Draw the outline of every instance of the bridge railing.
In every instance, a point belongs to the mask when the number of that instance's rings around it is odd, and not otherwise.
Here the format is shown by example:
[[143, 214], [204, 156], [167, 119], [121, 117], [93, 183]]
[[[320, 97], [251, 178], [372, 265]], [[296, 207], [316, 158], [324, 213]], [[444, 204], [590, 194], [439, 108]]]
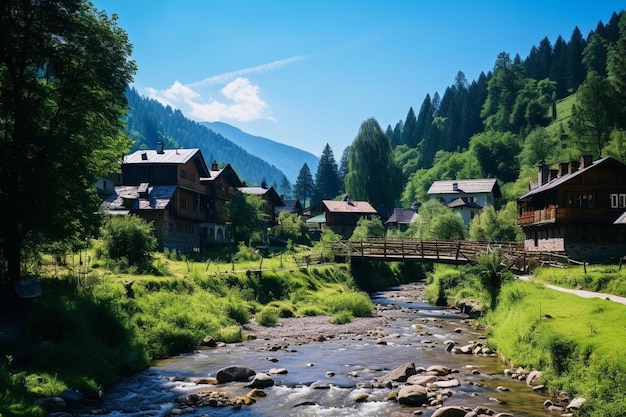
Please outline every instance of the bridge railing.
[[459, 264], [475, 262], [480, 256], [497, 251], [501, 254], [508, 268], [525, 272], [533, 261], [540, 262], [543, 255], [538, 252], [529, 252], [524, 250], [522, 243], [510, 242], [459, 241], [445, 240], [390, 239], [368, 239], [355, 241], [341, 241], [333, 244], [333, 252], [335, 256], [347, 258], [351, 257], [390, 260], [421, 260], [425, 262], [435, 262]]

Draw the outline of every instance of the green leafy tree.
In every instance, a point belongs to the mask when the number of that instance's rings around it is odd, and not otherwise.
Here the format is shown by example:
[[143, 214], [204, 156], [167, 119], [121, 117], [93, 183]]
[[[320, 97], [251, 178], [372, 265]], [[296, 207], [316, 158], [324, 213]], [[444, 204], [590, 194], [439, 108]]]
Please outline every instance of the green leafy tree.
[[151, 252], [155, 251], [157, 247], [157, 243], [152, 225], [148, 223], [139, 217], [132, 215], [128, 216], [109, 216], [103, 225], [100, 230], [100, 239], [103, 243], [104, 257], [114, 261], [123, 261], [117, 264], [135, 267], [141, 272], [147, 272], [152, 269], [151, 262], [152, 261]]
[[577, 103], [572, 106], [572, 115], [570, 126], [576, 140], [579, 150], [586, 152], [592, 152], [597, 156], [601, 156], [604, 147], [608, 141], [616, 120], [614, 91], [608, 79], [600, 76], [594, 72], [590, 72], [585, 81], [578, 90], [576, 95]]
[[339, 172], [332, 149], [330, 147], [327, 143], [321, 155], [315, 178], [315, 204], [325, 200], [336, 198], [340, 193], [341, 188], [341, 180]]
[[301, 203], [305, 206], [308, 204], [313, 197], [315, 192], [315, 184], [308, 165], [305, 162], [299, 173], [295, 183], [293, 192], [296, 199], [299, 199]]
[[478, 276], [482, 286], [489, 295], [490, 303], [490, 307], [492, 310], [496, 308], [499, 294], [504, 283], [513, 279], [512, 273], [502, 261], [501, 253], [495, 251], [478, 258], [476, 264], [470, 268], [470, 272]]
[[524, 165], [530, 165], [535, 166], [542, 161], [549, 161], [556, 152], [558, 141], [555, 137], [551, 135], [542, 127], [538, 127], [529, 133], [524, 140], [523, 147], [520, 154], [521, 160]]
[[488, 95], [482, 108], [481, 114], [486, 128], [499, 131], [508, 131], [510, 128], [510, 119], [518, 92], [522, 89], [524, 84], [523, 67], [515, 64], [511, 59], [509, 54], [505, 52], [501, 52], [498, 56], [493, 70], [494, 74], [492, 78], [488, 81]]
[[362, 124], [357, 136], [350, 147], [349, 162], [349, 171], [345, 180], [346, 190], [355, 200], [362, 200], [369, 201], [380, 213], [381, 209], [391, 210], [398, 199], [402, 188], [402, 174], [400, 168], [396, 165], [388, 138], [382, 131], [376, 119], [370, 118]]
[[589, 42], [583, 52], [583, 56], [582, 61], [586, 68], [587, 72], [594, 72], [602, 76], [607, 76], [608, 41], [598, 33], [594, 33], [591, 37]]
[[605, 148], [605, 154], [623, 163], [626, 163], [626, 131], [620, 129], [616, 129], [611, 132], [610, 139]]
[[93, 186], [98, 176], [113, 171], [119, 157], [129, 150], [129, 140], [121, 134], [121, 119], [127, 105], [124, 93], [135, 72], [135, 64], [129, 60], [131, 49], [126, 33], [117, 26], [116, 20], [97, 10], [88, 1], [60, 0], [55, 2], [5, 1], [0, 7], [0, 187], [0, 239], [9, 280], [20, 279], [20, 251], [27, 237], [44, 234], [50, 240], [63, 239], [70, 235], [84, 236], [92, 233], [99, 202]]
[[230, 201], [226, 205], [226, 209], [231, 221], [231, 234], [235, 242], [245, 242], [247, 243], [256, 238], [258, 239], [265, 226], [267, 218], [262, 209], [263, 205], [263, 201], [261, 197], [254, 195], [242, 193], [240, 190], [233, 190]]
[[349, 168], [349, 156], [350, 146], [347, 146], [343, 151], [340, 159], [339, 168], [339, 175], [341, 182], [340, 192], [345, 192], [345, 178], [348, 172]]
[[521, 229], [517, 224], [517, 206], [516, 202], [509, 202], [504, 209], [497, 211], [493, 206], [489, 205], [482, 209], [472, 220], [469, 225], [469, 239], [477, 241], [520, 241], [523, 235]]
[[461, 217], [456, 214], [450, 209], [435, 200], [431, 199], [420, 206], [417, 220], [413, 221], [409, 227], [407, 233], [410, 237], [427, 240], [461, 240], [465, 239], [467, 233], [467, 229]]
[[490, 130], [474, 136], [470, 141], [470, 150], [477, 159], [481, 166], [485, 175], [491, 178], [497, 178], [503, 182], [507, 182], [514, 181], [517, 177], [519, 170], [519, 162], [517, 157], [521, 149], [521, 145], [516, 135], [509, 132], [501, 132]]
[[626, 40], [626, 13], [621, 13], [618, 24], [619, 32], [619, 37], [615, 43], [609, 49], [607, 61], [607, 67], [609, 79], [615, 90], [617, 101], [617, 107], [620, 111], [618, 120], [619, 128], [626, 129]]
[[274, 226], [273, 231], [273, 235], [281, 239], [295, 241], [299, 241], [306, 235], [306, 226], [301, 216], [296, 213], [292, 213], [287, 211], [279, 212], [278, 221], [278, 225]]
[[381, 238], [385, 236], [385, 229], [381, 219], [377, 217], [371, 220], [363, 217], [358, 220], [357, 225], [354, 230], [350, 240], [364, 240], [370, 238]]

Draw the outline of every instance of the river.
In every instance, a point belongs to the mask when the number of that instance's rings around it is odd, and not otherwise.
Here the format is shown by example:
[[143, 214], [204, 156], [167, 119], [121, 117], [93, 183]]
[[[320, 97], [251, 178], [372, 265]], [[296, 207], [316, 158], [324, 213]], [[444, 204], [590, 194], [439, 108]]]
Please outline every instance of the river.
[[[497, 412], [506, 412], [518, 416], [551, 416], [542, 404], [547, 397], [534, 391], [524, 383], [505, 376], [503, 363], [495, 356], [448, 353], [444, 342], [452, 340], [459, 346], [480, 339], [481, 335], [466, 317], [454, 310], [432, 306], [410, 298], [416, 283], [371, 295], [379, 314], [387, 318], [383, 339], [359, 335], [297, 345], [270, 352], [268, 348], [272, 341], [254, 340], [196, 352], [161, 361], [151, 368], [121, 382], [106, 394], [102, 407], [110, 417], [167, 416], [176, 406], [176, 398], [182, 395], [209, 390], [240, 396], [250, 391], [243, 382], [214, 385], [199, 385], [193, 381], [215, 375], [220, 368], [233, 365], [242, 365], [266, 373], [272, 368], [285, 368], [287, 374], [271, 375], [277, 385], [265, 389], [266, 397], [257, 399], [255, 404], [237, 409], [230, 407], [198, 407], [181, 410], [187, 416], [321, 416], [411, 416], [416, 410], [429, 417], [434, 411], [435, 407], [407, 407], [387, 399], [391, 389], [371, 384], [376, 378], [408, 362], [413, 362], [417, 366], [441, 365], [458, 370], [453, 376], [461, 382], [460, 387], [450, 388], [452, 395], [444, 401], [444, 406], [487, 407]], [[367, 394], [367, 399], [360, 403], [354, 399], [361, 394]]]

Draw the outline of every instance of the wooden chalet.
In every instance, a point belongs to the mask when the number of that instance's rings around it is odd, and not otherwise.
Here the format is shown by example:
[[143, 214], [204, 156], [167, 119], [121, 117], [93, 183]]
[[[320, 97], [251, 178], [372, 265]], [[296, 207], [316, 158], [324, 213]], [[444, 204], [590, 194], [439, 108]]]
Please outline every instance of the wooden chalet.
[[497, 179], [466, 179], [464, 180], [445, 180], [433, 182], [427, 193], [432, 199], [436, 199], [448, 207], [461, 216], [466, 225], [487, 205], [495, 205], [496, 199], [502, 196], [498, 184]]
[[406, 231], [411, 223], [417, 218], [418, 214], [414, 209], [394, 208], [394, 211], [387, 221], [385, 223], [385, 227], [388, 229], [394, 229], [398, 230], [402, 232]]
[[206, 222], [201, 230], [205, 234], [201, 237], [209, 243], [225, 243], [230, 242], [230, 219], [226, 207], [227, 203], [231, 200], [231, 196], [233, 188], [242, 187], [243, 183], [229, 163], [221, 169], [215, 160], [211, 165], [208, 177], [201, 178], [201, 182], [206, 185], [207, 199], [207, 209]]
[[340, 234], [345, 239], [349, 238], [352, 234], [360, 218], [364, 217], [370, 220], [374, 218], [374, 216], [378, 216], [378, 212], [368, 202], [362, 201], [353, 201], [349, 196], [340, 201], [330, 200], [323, 200], [319, 209], [325, 217], [325, 221], [322, 225], [322, 229], [330, 229], [335, 233]]
[[237, 187], [241, 192], [245, 194], [255, 195], [261, 197], [263, 201], [263, 212], [267, 215], [268, 221], [268, 226], [275, 226], [277, 217], [276, 211], [277, 207], [281, 207], [285, 205], [282, 199], [275, 189], [271, 186], [268, 188], [260, 186], [254, 187]]
[[157, 150], [140, 150], [124, 157], [121, 166], [121, 185], [115, 187], [112, 193], [105, 197], [101, 206], [104, 212], [111, 214], [135, 214], [153, 224], [156, 237], [160, 248], [174, 249], [184, 253], [198, 251], [202, 246], [212, 242], [229, 242], [228, 225], [229, 221], [224, 209], [225, 202], [229, 200], [232, 187], [243, 185], [230, 165], [220, 170], [214, 163], [209, 170], [200, 149], [164, 149], [162, 143], [158, 143]]
[[626, 253], [626, 224], [619, 219], [626, 219], [626, 165], [612, 158], [605, 158], [593, 161], [591, 156], [585, 155], [580, 160], [559, 164], [558, 169], [550, 169], [545, 163], [538, 166], [538, 182], [531, 185], [531, 190], [518, 199], [518, 213], [517, 222], [523, 229], [525, 236], [525, 250], [545, 251], [561, 253], [579, 261], [604, 262], [623, 257]]

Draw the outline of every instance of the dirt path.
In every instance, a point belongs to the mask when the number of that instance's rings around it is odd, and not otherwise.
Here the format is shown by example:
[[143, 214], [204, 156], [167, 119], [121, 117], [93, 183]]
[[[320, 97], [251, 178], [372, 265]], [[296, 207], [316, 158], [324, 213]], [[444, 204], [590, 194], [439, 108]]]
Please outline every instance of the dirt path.
[[[626, 297], [622, 297], [610, 294], [594, 292], [591, 291], [572, 289], [557, 286], [550, 284], [542, 284], [547, 288], [558, 291], [573, 294], [579, 296], [583, 298], [600, 298], [619, 303], [626, 305]], [[526, 281], [533, 281], [532, 276], [530, 275], [522, 275], [517, 278]]]

